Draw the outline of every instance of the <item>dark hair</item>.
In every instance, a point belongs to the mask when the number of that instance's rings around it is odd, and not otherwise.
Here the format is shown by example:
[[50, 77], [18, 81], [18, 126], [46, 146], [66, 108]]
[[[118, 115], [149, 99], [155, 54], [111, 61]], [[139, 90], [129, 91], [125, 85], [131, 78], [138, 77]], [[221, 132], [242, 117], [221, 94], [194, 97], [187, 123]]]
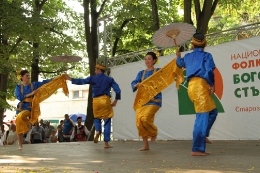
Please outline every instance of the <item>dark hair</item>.
[[22, 77], [26, 74], [30, 72], [27, 70], [21, 70], [20, 75], [21, 75], [21, 79], [20, 79], [22, 82]]
[[78, 117], [77, 120], [81, 119], [82, 121], [82, 117]]
[[151, 55], [153, 59], [153, 61], [154, 59], [156, 64], [157, 59], [158, 59], [155, 53], [153, 52], [147, 52], [146, 55]]

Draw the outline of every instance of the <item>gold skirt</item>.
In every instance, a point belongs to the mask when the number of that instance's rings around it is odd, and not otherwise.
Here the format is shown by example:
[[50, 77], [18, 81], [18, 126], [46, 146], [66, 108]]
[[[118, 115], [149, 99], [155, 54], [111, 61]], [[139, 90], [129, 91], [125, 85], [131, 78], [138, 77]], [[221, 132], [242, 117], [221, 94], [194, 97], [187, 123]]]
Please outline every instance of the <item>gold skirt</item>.
[[98, 97], [94, 98], [93, 99], [93, 108], [94, 118], [103, 119], [112, 118], [114, 115], [113, 110], [111, 104], [111, 100], [109, 96], [105, 95], [101, 96]]
[[188, 84], [188, 93], [189, 97], [194, 104], [195, 109], [196, 113], [199, 113], [208, 112], [216, 108], [215, 102], [214, 101], [210, 94], [209, 90], [209, 86], [205, 79], [197, 77], [192, 77], [194, 78], [191, 78]]
[[156, 136], [158, 131], [156, 126], [154, 124], [154, 118], [156, 113], [159, 109], [161, 107], [154, 105], [146, 105], [148, 106], [143, 106], [137, 109], [136, 112], [136, 124], [138, 131], [139, 136], [143, 137], [147, 137], [149, 138], [155, 136]]
[[22, 111], [17, 115], [16, 120], [16, 133], [19, 134], [27, 133], [29, 130], [28, 123], [29, 125], [29, 120], [31, 113], [31, 112], [27, 110], [24, 110]]

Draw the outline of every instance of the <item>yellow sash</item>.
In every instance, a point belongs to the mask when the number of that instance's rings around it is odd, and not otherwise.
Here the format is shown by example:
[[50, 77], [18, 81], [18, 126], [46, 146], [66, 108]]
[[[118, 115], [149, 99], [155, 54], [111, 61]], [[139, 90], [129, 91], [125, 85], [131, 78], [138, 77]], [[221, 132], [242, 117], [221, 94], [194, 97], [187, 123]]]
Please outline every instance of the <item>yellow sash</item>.
[[67, 96], [69, 93], [67, 86], [66, 79], [65, 75], [64, 74], [60, 76], [53, 79], [49, 82], [43, 85], [39, 88], [37, 89], [32, 101], [32, 107], [30, 120], [29, 120], [31, 124], [33, 124], [37, 121], [39, 116], [40, 116], [40, 108], [39, 103], [40, 103], [51, 96], [54, 92], [60, 88], [62, 88], [65, 95]]
[[188, 87], [188, 94], [190, 99], [194, 104], [195, 109], [196, 113], [201, 113], [208, 112], [216, 108], [215, 102], [214, 101], [210, 94], [209, 90], [209, 86], [205, 79], [198, 77], [192, 77], [189, 82]]
[[184, 81], [184, 77], [182, 68], [177, 67], [176, 62], [176, 58], [175, 58], [165, 66], [152, 75], [147, 78], [141, 82], [138, 88], [134, 104], [134, 109], [136, 110], [142, 106], [143, 105], [154, 99], [155, 96], [166, 88], [170, 85], [175, 81], [176, 81], [176, 88], [180, 89], [179, 88], [179, 85]]
[[115, 115], [114, 114], [111, 104], [111, 100], [110, 97], [106, 95], [104, 95], [94, 98], [93, 99], [93, 108], [94, 118], [100, 119], [104, 119], [111, 118]]

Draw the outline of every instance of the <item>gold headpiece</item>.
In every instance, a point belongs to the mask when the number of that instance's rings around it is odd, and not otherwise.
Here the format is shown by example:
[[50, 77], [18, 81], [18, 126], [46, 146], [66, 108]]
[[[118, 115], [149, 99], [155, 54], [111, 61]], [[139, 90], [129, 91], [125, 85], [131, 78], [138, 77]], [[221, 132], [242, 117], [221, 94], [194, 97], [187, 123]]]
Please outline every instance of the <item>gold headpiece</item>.
[[21, 73], [22, 69], [21, 69], [17, 71], [17, 79], [20, 80], [21, 80], [21, 76], [22, 77], [20, 73]]
[[154, 51], [155, 55], [156, 53], [157, 59], [157, 60], [155, 64], [159, 64], [160, 62], [159, 58], [160, 56], [160, 52], [158, 51]]
[[96, 64], [96, 66], [95, 67], [102, 70], [106, 70], [106, 67], [105, 66], [100, 64]]
[[[193, 44], [197, 46], [205, 46], [206, 45], [206, 41], [205, 37], [201, 34], [194, 34], [192, 38], [192, 42], [191, 40], [192, 44]], [[199, 38], [194, 38], [197, 37]]]

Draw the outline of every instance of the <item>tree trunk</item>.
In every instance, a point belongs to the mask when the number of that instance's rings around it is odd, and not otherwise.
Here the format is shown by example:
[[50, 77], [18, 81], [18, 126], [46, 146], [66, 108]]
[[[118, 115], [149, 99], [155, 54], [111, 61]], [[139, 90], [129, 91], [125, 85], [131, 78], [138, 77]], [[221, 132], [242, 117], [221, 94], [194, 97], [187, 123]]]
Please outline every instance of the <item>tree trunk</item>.
[[158, 11], [157, 4], [156, 0], [151, 0], [152, 11], [153, 19], [153, 23], [154, 31], [156, 31], [160, 28], [159, 23]]
[[191, 14], [192, 0], [184, 0], [184, 22], [190, 24], [194, 25], [193, 24], [193, 22], [191, 18]]
[[198, 0], [194, 0], [195, 8], [196, 17], [197, 25], [197, 32], [199, 32], [203, 34], [206, 34], [208, 30], [208, 24], [210, 19], [214, 12], [219, 1], [220, 0], [210, 0], [204, 1], [202, 11], [200, 8], [200, 1]]
[[[96, 10], [96, 3], [92, 0], [89, 3], [89, 0], [84, 0], [83, 3], [84, 11], [85, 31], [85, 37], [87, 45], [87, 49], [89, 61], [90, 75], [95, 75], [95, 70], [96, 58], [98, 58], [98, 48], [97, 29], [97, 22], [98, 14]], [[90, 84], [89, 86], [88, 104], [87, 111], [87, 117], [85, 121], [85, 125], [90, 131], [93, 126], [94, 120], [93, 108], [92, 104], [93, 100], [92, 95], [92, 87]], [[94, 133], [92, 133], [91, 137], [88, 139], [93, 141], [94, 137]], [[91, 11], [91, 22], [89, 21], [90, 9]], [[89, 5], [91, 5], [91, 10], [89, 6]], [[91, 29], [90, 26], [90, 22], [91, 24]]]
[[[8, 74], [4, 73], [1, 73], [0, 76], [0, 92], [5, 93], [7, 93], [7, 86]], [[5, 107], [0, 107], [0, 125], [2, 125], [3, 121], [2, 122], [3, 118], [3, 115]], [[0, 94], [0, 100], [4, 102], [6, 102], [6, 97], [6, 95], [4, 94]], [[6, 103], [3, 105], [8, 104]]]
[[31, 82], [38, 82], [39, 70], [39, 56], [40, 58], [38, 50], [39, 48], [39, 44], [37, 43], [33, 43], [33, 60], [31, 66], [32, 67], [31, 72]]

